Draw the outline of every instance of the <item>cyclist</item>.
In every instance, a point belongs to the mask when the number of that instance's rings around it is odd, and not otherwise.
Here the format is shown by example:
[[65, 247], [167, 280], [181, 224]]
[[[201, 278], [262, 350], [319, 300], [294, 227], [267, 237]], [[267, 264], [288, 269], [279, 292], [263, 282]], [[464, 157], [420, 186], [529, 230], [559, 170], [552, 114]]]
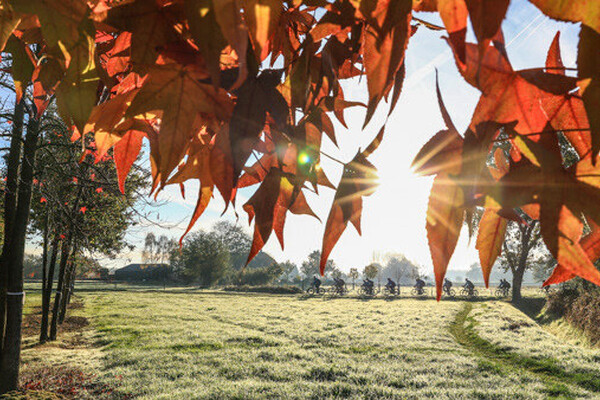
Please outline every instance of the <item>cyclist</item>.
[[451, 281], [447, 278], [446, 277], [444, 281], [443, 288], [444, 292], [449, 295], [453, 285]]
[[341, 278], [334, 278], [334, 284], [335, 290], [339, 293], [343, 293], [344, 291], [345, 285], [345, 281]]
[[315, 288], [316, 293], [318, 293], [320, 292], [321, 280], [316, 277], [318, 276], [313, 276], [313, 282], [312, 284]]
[[372, 294], [373, 293], [374, 283], [373, 281], [368, 278], [367, 278], [363, 280], [363, 286], [368, 294]]
[[387, 278], [386, 288], [392, 293], [395, 293], [396, 291], [396, 284], [391, 278]]
[[416, 282], [414, 286], [415, 289], [417, 289], [418, 293], [421, 294], [423, 293], [423, 288], [425, 287], [425, 283], [419, 276], [417, 279], [416, 277]]
[[463, 285], [463, 289], [464, 288], [468, 291], [469, 295], [473, 295], [474, 285], [468, 278], [465, 278], [465, 284]]

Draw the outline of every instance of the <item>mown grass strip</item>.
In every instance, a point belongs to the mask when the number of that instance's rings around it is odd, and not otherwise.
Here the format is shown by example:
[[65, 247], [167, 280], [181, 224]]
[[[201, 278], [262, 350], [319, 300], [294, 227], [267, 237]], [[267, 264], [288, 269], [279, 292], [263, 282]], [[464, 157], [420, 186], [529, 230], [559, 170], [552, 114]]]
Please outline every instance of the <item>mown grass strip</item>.
[[469, 314], [473, 308], [473, 304], [467, 303], [456, 315], [454, 320], [449, 327], [449, 331], [458, 343], [469, 350], [497, 366], [506, 370], [524, 370], [536, 376], [544, 382], [550, 395], [556, 396], [561, 395], [568, 398], [572, 395], [565, 384], [575, 385], [595, 393], [600, 393], [600, 377], [591, 373], [574, 373], [563, 370], [556, 359], [550, 358], [533, 358], [506, 351], [482, 338], [475, 332], [476, 321]]

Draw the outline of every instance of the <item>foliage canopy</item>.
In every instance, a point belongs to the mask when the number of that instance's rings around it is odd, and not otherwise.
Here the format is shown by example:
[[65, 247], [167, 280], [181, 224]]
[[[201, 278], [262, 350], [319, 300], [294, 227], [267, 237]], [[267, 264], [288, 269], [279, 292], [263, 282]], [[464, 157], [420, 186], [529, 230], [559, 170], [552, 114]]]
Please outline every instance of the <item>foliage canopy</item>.
[[[510, 0], [290, 0], [284, 1], [262, 0], [7, 0], [0, 2], [0, 48], [13, 54], [13, 74], [18, 100], [31, 83], [38, 113], [43, 111], [54, 94], [63, 120], [73, 125], [74, 139], [93, 134], [99, 159], [112, 147], [121, 186], [146, 137], [149, 142], [154, 190], [199, 178], [198, 202], [190, 224], [190, 229], [209, 204], [216, 188], [227, 204], [235, 201], [237, 188], [261, 184], [243, 208], [254, 223], [254, 236], [248, 261], [261, 250], [273, 231], [283, 246], [283, 229], [287, 212], [314, 216], [302, 190], [333, 187], [320, 165], [322, 134], [337, 143], [332, 116], [345, 126], [344, 110], [349, 107], [366, 107], [366, 126], [383, 98], [389, 102], [390, 114], [399, 98], [404, 77], [404, 51], [417, 26], [446, 30], [459, 73], [482, 94], [467, 130], [461, 135], [456, 129], [437, 91], [446, 129], [434, 135], [414, 160], [417, 173], [436, 175], [429, 202], [427, 232], [440, 296], [442, 281], [464, 220], [469, 221], [475, 206], [486, 207], [477, 242], [486, 276], [498, 256], [508, 219], [523, 223], [516, 208], [539, 222], [542, 239], [558, 263], [550, 282], [559, 282], [577, 275], [600, 285], [600, 273], [593, 265], [599, 254], [600, 188], [597, 159], [600, 144], [600, 7], [596, 1], [529, 0], [551, 19], [581, 23], [576, 72], [562, 65], [557, 35], [543, 67], [515, 72], [507, 57], [501, 27]], [[320, 264], [323, 273], [328, 256], [350, 221], [359, 232], [363, 198], [375, 190], [376, 168], [366, 159], [382, 143], [384, 125], [370, 145], [345, 164], [325, 228]], [[366, 105], [345, 98], [340, 81], [365, 74], [369, 100]], [[557, 133], [562, 132], [579, 157], [568, 169], [562, 162]], [[441, 28], [413, 17], [413, 11], [438, 12], [445, 26]], [[510, 152], [494, 151], [495, 164], [488, 165], [488, 155], [497, 139], [510, 142]], [[468, 18], [478, 43], [465, 43]], [[584, 219], [593, 229], [583, 238]], [[249, 166], [252, 154], [258, 161]]]

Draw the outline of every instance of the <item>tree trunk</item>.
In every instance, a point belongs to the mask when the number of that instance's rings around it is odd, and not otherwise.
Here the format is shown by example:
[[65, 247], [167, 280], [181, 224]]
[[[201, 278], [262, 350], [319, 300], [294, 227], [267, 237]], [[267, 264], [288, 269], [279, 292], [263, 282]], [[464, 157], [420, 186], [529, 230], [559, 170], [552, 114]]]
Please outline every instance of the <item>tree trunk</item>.
[[67, 269], [65, 279], [64, 288], [62, 292], [63, 293], [58, 318], [58, 324], [63, 324], [66, 314], [67, 307], [69, 303], [71, 295], [71, 291], [74, 278], [76, 265], [73, 261], [74, 257], [76, 253], [76, 246], [73, 246], [73, 249], [71, 253], [70, 258], [67, 265]]
[[525, 269], [520, 267], [515, 271], [513, 275], [512, 286], [512, 302], [519, 302], [522, 298], [521, 290], [522, 288], [522, 282], [524, 274]]
[[42, 310], [44, 307], [45, 290], [46, 286], [48, 277], [47, 278], [48, 262], [48, 249], [49, 243], [48, 245], [49, 233], [49, 213], [46, 209], [46, 215], [44, 229], [43, 240], [42, 263], [42, 284], [41, 288], [42, 294]]
[[59, 312], [62, 298], [62, 294], [64, 290], [64, 286], [67, 264], [70, 253], [71, 243], [71, 234], [70, 232], [67, 239], [63, 241], [61, 251], [61, 257], [59, 267], [59, 274], [53, 309], [50, 330], [50, 340], [56, 340], [57, 334]]
[[35, 164], [35, 157], [39, 132], [39, 121], [31, 117], [28, 122], [25, 140], [17, 198], [18, 202], [12, 232], [10, 250], [3, 260], [6, 264], [7, 270], [6, 323], [2, 358], [0, 366], [0, 394], [16, 389], [18, 385], [22, 333], [21, 329], [24, 294], [23, 289], [23, 260], [27, 227], [30, 213], [32, 188]]
[[4, 227], [2, 255], [0, 259], [0, 365], [3, 355], [3, 349], [6, 319], [6, 297], [8, 278], [8, 264], [5, 260], [10, 249], [10, 240], [13, 236], [12, 229], [16, 211], [18, 180], [19, 162], [21, 154], [21, 143], [23, 130], [24, 108], [24, 102], [16, 104], [13, 116], [12, 134], [9, 153], [7, 159], [7, 170], [4, 205]]
[[52, 247], [48, 270], [48, 275], [45, 287], [43, 291], [42, 306], [42, 314], [40, 334], [40, 342], [44, 343], [49, 340], [48, 332], [50, 304], [56, 263], [57, 259], [59, 242], [59, 235], [56, 233], [52, 243]]

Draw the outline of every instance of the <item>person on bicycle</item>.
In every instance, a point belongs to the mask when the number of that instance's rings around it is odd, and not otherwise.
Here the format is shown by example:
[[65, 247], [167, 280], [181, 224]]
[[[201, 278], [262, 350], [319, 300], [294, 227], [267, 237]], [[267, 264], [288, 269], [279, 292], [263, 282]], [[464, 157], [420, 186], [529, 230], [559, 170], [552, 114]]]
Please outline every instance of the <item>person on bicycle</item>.
[[504, 289], [506, 284], [507, 283], [505, 279], [501, 278], [500, 281], [499, 285], [498, 286], [499, 289]]
[[313, 276], [313, 286], [314, 286], [317, 293], [319, 293], [321, 284], [321, 280], [316, 277], [318, 276]]
[[363, 280], [363, 287], [364, 287], [366, 292], [369, 293], [373, 293], [374, 283], [373, 281], [368, 278], [367, 278]]
[[472, 294], [474, 289], [474, 284], [467, 278], [465, 278], [465, 284], [462, 286], [470, 293], [468, 294]]
[[420, 278], [416, 278], [416, 282], [414, 287], [418, 289], [423, 289], [425, 285], [425, 282]]
[[396, 284], [391, 278], [387, 278], [386, 289], [387, 287], [389, 291], [393, 293], [395, 293], [396, 289]]
[[509, 282], [505, 279], [503, 279], [504, 281], [504, 285], [506, 286], [504, 286], [507, 291], [510, 290], [511, 286]]
[[448, 294], [450, 293], [450, 289], [451, 290], [453, 285], [451, 281], [447, 278], [445, 278], [443, 286], [443, 290]]
[[345, 287], [345, 281], [341, 278], [334, 278], [334, 285], [335, 289], [339, 292], [343, 291]]

